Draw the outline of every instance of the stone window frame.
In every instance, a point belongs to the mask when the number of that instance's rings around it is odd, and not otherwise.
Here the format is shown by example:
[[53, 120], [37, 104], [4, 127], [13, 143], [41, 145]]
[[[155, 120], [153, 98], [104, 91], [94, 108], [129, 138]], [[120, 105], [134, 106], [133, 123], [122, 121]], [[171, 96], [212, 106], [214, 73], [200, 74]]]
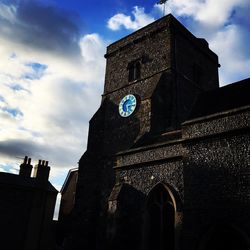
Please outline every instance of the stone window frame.
[[141, 77], [141, 59], [137, 59], [128, 63], [127, 69], [128, 71], [128, 82], [130, 82], [130, 83], [140, 79]]

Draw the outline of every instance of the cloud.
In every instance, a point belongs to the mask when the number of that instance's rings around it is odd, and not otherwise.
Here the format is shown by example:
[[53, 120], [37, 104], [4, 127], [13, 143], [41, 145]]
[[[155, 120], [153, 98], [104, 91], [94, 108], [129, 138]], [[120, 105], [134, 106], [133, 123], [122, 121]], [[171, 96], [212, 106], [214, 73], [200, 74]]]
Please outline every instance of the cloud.
[[[9, 5], [0, 3], [0, 40], [1, 44], [0, 51], [0, 139], [0, 162], [4, 162], [11, 166], [16, 166], [20, 164], [18, 157], [31, 156], [34, 162], [41, 158], [50, 161], [51, 168], [51, 177], [56, 184], [61, 183], [67, 169], [77, 166], [77, 162], [85, 150], [88, 130], [88, 121], [99, 106], [103, 87], [105, 62], [104, 55], [107, 42], [97, 34], [91, 34], [81, 35], [72, 13], [67, 15], [58, 11], [52, 7], [45, 6], [36, 1], [19, 1], [18, 5], [13, 2]], [[9, 171], [16, 171], [14, 168], [8, 167]]]
[[[100, 102], [100, 96], [104, 79], [104, 58], [103, 58], [105, 43], [97, 34], [90, 34], [80, 38], [79, 45], [82, 51], [81, 66], [77, 71], [78, 76], [66, 69], [67, 62], [52, 59], [52, 64], [49, 59], [46, 64], [46, 70], [41, 74], [40, 66], [38, 71], [33, 69], [34, 63], [27, 65], [26, 61], [18, 58], [12, 59], [13, 69], [16, 65], [18, 70], [10, 72], [6, 78], [2, 73], [3, 84], [1, 87], [3, 98], [0, 108], [0, 114], [2, 118], [0, 122], [2, 129], [0, 132], [1, 142], [0, 152], [4, 150], [3, 145], [5, 145], [5, 153], [21, 155], [30, 153], [35, 156], [42, 154], [45, 158], [50, 157], [56, 164], [60, 164], [60, 157], [68, 155], [71, 160], [61, 159], [62, 165], [72, 163], [76, 151], [79, 159], [84, 147], [87, 133], [88, 121], [97, 108]], [[9, 141], [14, 138], [19, 138], [20, 141]], [[36, 147], [37, 142], [44, 146]], [[18, 147], [22, 152], [15, 151]], [[38, 77], [29, 77], [33, 74]], [[89, 54], [85, 53], [87, 48]], [[35, 63], [35, 65], [42, 65], [39, 63]], [[5, 144], [6, 139], [9, 144]], [[75, 165], [78, 159], [75, 159]], [[90, 57], [91, 54], [96, 56]], [[64, 148], [60, 145], [65, 145]]]
[[204, 25], [210, 27], [217, 28], [226, 24], [231, 18], [236, 7], [245, 7], [249, 4], [249, 0], [223, 0], [219, 1], [215, 0], [193, 0], [189, 1], [181, 0], [169, 0], [167, 5], [168, 11], [178, 16], [187, 16], [191, 17], [201, 25]]
[[244, 48], [244, 44], [246, 41], [244, 35], [244, 31], [236, 25], [232, 24], [227, 26], [223, 29], [216, 32], [214, 36], [210, 38], [210, 45], [211, 49], [215, 51], [219, 56], [221, 66], [220, 73], [221, 85], [223, 85], [249, 77], [250, 61], [250, 55]]
[[16, 10], [15, 6], [11, 5], [9, 6], [2, 3], [0, 3], [0, 16], [2, 20], [2, 21], [6, 21], [13, 24], [14, 22], [15, 24], [16, 20], [15, 14]]
[[[21, 140], [15, 139], [10, 140], [2, 141], [0, 147], [0, 154], [6, 156], [15, 156], [19, 158], [23, 156], [27, 155], [32, 158], [35, 157], [35, 159], [40, 159], [53, 160], [50, 162], [57, 166], [63, 167], [68, 166], [72, 164], [72, 158], [76, 157], [75, 153], [71, 148], [66, 145], [51, 144], [45, 143], [41, 143], [33, 141]], [[76, 160], [75, 164], [78, 162]]]
[[1, 167], [0, 168], [0, 172], [5, 172], [5, 169]]
[[120, 30], [122, 27], [129, 30], [136, 30], [154, 21], [154, 17], [149, 14], [146, 14], [144, 8], [142, 7], [135, 6], [132, 12], [132, 17], [124, 14], [123, 13], [119, 13], [115, 15], [108, 20], [107, 27], [113, 31]]
[[10, 41], [18, 46], [23, 45], [31, 50], [34, 49], [42, 51], [48, 51], [54, 54], [59, 54], [63, 53], [64, 56], [77, 57], [80, 53], [78, 42], [80, 36], [75, 15], [66, 12], [50, 6], [43, 5], [38, 1], [26, 1], [22, 0], [17, 4], [7, 5], [0, 2], [0, 26], [1, 38]]

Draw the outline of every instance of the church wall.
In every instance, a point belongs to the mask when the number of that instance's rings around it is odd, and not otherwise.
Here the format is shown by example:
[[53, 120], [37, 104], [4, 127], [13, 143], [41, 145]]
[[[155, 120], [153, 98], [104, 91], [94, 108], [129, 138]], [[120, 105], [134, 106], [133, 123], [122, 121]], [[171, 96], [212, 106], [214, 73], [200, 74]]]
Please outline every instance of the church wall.
[[170, 160], [169, 162], [161, 163], [155, 163], [148, 164], [144, 166], [143, 165], [137, 168], [127, 169], [117, 171], [118, 178], [120, 182], [124, 182], [128, 184], [133, 186], [137, 190], [138, 190], [147, 195], [149, 192], [157, 183], [162, 182], [168, 184], [174, 188], [178, 192], [179, 196], [183, 198], [183, 180], [182, 171], [183, 167], [181, 161]]
[[[209, 136], [201, 136], [198, 138], [185, 141], [187, 152], [187, 157], [184, 162], [184, 182], [185, 190], [184, 194], [185, 200], [184, 212], [185, 216], [184, 218], [185, 244], [189, 246], [187, 249], [197, 249], [203, 236], [214, 226], [220, 224], [231, 225], [237, 228], [250, 238], [250, 224], [249, 220], [250, 214], [250, 199], [249, 194], [250, 190], [249, 177], [249, 154], [250, 150], [249, 146], [250, 138], [248, 128], [235, 127], [235, 123], [239, 124], [240, 122], [245, 123], [246, 113], [238, 114], [238, 120], [225, 117], [210, 120], [210, 130]], [[206, 126], [203, 127], [201, 123], [197, 122], [192, 124], [192, 131], [196, 127], [197, 131], [193, 133], [194, 136], [203, 131], [201, 127], [205, 130]], [[225, 123], [224, 119], [227, 119], [227, 126], [224, 127]], [[211, 133], [213, 128], [214, 134]], [[208, 125], [208, 121], [204, 122]]]
[[[128, 226], [127, 230], [124, 228], [119, 234], [114, 236], [115, 240], [118, 236], [117, 242], [121, 242], [120, 235], [126, 235], [132, 239], [135, 244], [127, 245], [125, 249], [145, 249], [144, 242], [145, 244], [145, 223], [147, 223], [147, 216], [146, 205], [149, 193], [158, 183], [162, 183], [168, 186], [173, 193], [176, 204], [175, 224], [176, 232], [176, 249], [180, 249], [179, 242], [180, 242], [182, 223], [182, 209], [184, 196], [183, 183], [183, 171], [182, 156], [185, 152], [185, 151], [178, 140], [177, 141], [163, 145], [131, 150], [117, 155], [115, 164], [116, 178], [116, 184], [121, 185], [123, 189], [118, 192], [118, 197], [112, 202], [113, 198], [109, 198], [109, 204], [111, 201], [111, 212], [116, 206], [115, 215], [111, 221], [117, 216], [122, 220], [123, 216], [122, 211], [131, 211], [127, 216], [132, 221], [129, 226], [126, 219], [124, 219], [124, 225]], [[125, 185], [131, 189], [126, 195], [123, 191]], [[118, 207], [120, 203], [126, 203], [126, 207], [122, 206]], [[137, 235], [133, 233], [133, 229], [137, 231]]]
[[[112, 226], [115, 231], [111, 245], [120, 249], [129, 249], [134, 250], [143, 248], [144, 236], [145, 238], [144, 232], [146, 220], [146, 205], [148, 194], [157, 183], [164, 183], [172, 189], [176, 199], [177, 205], [176, 218], [175, 223], [177, 239], [175, 240], [179, 242], [180, 233], [182, 224], [182, 211], [183, 187], [183, 178], [182, 174], [183, 166], [181, 160], [172, 159], [158, 163], [151, 163], [143, 165], [143, 164], [137, 167], [134, 166], [122, 169], [116, 169], [116, 185], [123, 185], [116, 198], [115, 203], [116, 210], [112, 212], [113, 216], [110, 216], [110, 220], [116, 223], [111, 225], [109, 230], [112, 231]], [[119, 226], [117, 229], [116, 222]]]
[[[184, 227], [181, 234], [183, 246], [183, 250], [197, 249], [207, 231], [212, 227], [220, 223], [232, 224], [241, 230], [247, 235], [250, 231], [249, 217], [250, 205], [249, 193], [250, 189], [249, 180], [249, 131], [247, 131], [249, 124], [248, 113], [246, 108], [229, 111], [225, 114], [215, 114], [210, 117], [204, 117], [189, 121], [183, 124], [183, 139], [176, 143], [168, 143], [164, 145], [156, 147], [130, 150], [125, 153], [118, 154], [116, 163], [117, 183], [125, 183], [133, 187], [135, 193], [139, 192], [142, 196], [143, 202], [134, 209], [142, 209], [141, 214], [143, 217], [143, 210], [148, 193], [156, 183], [161, 182], [167, 183], [175, 189], [182, 200], [183, 204], [184, 221], [183, 222]], [[183, 219], [179, 219], [180, 227]]]
[[248, 107], [244, 107], [224, 112], [219, 114], [209, 115], [205, 117], [194, 119], [190, 121], [183, 123], [183, 137], [186, 139], [191, 139], [203, 137], [221, 133], [226, 132], [237, 129], [242, 129], [250, 127], [250, 114], [249, 109], [250, 111], [249, 105]]

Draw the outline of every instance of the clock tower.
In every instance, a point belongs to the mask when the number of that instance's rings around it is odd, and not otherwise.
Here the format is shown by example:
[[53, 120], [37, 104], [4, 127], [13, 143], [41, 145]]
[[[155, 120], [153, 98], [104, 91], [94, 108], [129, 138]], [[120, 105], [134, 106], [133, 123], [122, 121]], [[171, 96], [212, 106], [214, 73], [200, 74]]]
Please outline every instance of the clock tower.
[[[117, 245], [116, 238], [120, 242], [132, 240], [134, 236], [128, 240], [121, 237], [127, 237], [119, 225], [119, 218], [115, 219], [118, 210], [125, 206], [131, 207], [134, 203], [130, 200], [118, 206], [119, 195], [126, 193], [135, 200], [139, 208], [149, 187], [142, 191], [133, 187], [142, 183], [142, 179], [133, 186], [127, 175], [123, 173], [119, 167], [124, 157], [118, 154], [128, 155], [133, 150], [133, 169], [141, 169], [141, 162], [136, 162], [138, 154], [143, 147], [156, 147], [162, 142], [167, 143], [181, 138], [181, 124], [187, 119], [198, 94], [218, 87], [218, 56], [210, 50], [207, 41], [194, 36], [170, 14], [108, 46], [105, 56], [107, 61], [104, 91], [101, 106], [90, 121], [89, 134], [87, 150], [81, 158], [79, 164], [79, 177], [77, 186], [75, 212], [76, 219], [74, 225], [72, 249], [80, 249], [125, 249]], [[176, 170], [170, 180], [180, 176], [177, 185], [183, 191], [182, 168], [182, 163], [178, 163]], [[146, 249], [147, 247], [140, 245], [137, 241], [132, 247], [128, 245], [126, 249]], [[131, 231], [135, 236], [140, 231], [140, 235], [145, 233], [132, 226]], [[132, 161], [128, 160], [125, 169], [132, 168]], [[155, 153], [154, 150], [143, 154], [143, 158]], [[171, 203], [172, 195], [167, 195], [166, 199]], [[153, 183], [154, 176], [149, 174], [149, 180]], [[129, 208], [125, 208], [125, 214], [130, 212]], [[173, 168], [165, 176], [169, 176]], [[171, 149], [166, 153], [177, 149]], [[142, 219], [138, 219], [139, 225]], [[172, 159], [169, 165], [173, 164]], [[184, 195], [181, 191], [180, 196]], [[158, 191], [161, 192], [161, 186]]]
[[[161, 140], [162, 135], [179, 129], [182, 122], [186, 120], [189, 114], [197, 95], [201, 92], [216, 88], [218, 88], [218, 56], [210, 50], [205, 39], [197, 38], [193, 35], [171, 15], [169, 15], [161, 19], [108, 46], [106, 56], [107, 61], [105, 83], [101, 107], [91, 121], [91, 125], [97, 126], [97, 129], [90, 127], [89, 142], [89, 150], [96, 150], [96, 138], [98, 133], [98, 147], [101, 152], [105, 154], [112, 154], [135, 147]], [[130, 100], [125, 101], [126, 97], [133, 96], [136, 104], [132, 106], [128, 105]], [[96, 124], [95, 119], [99, 121], [101, 115], [102, 116], [101, 129]], [[128, 111], [132, 108], [133, 112]], [[128, 109], [126, 113], [126, 104]]]

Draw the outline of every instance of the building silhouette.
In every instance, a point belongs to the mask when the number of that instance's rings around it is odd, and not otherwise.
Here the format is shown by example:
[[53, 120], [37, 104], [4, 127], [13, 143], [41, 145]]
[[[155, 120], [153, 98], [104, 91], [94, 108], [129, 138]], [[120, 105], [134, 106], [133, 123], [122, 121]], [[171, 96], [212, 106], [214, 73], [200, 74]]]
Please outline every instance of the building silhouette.
[[75, 203], [75, 197], [76, 187], [78, 176], [78, 168], [72, 168], [74, 169], [70, 169], [63, 185], [60, 192], [61, 196], [61, 197], [58, 220], [57, 225], [57, 235], [56, 240], [59, 247], [63, 246], [65, 238], [66, 240], [70, 235], [72, 229], [73, 215], [73, 211]]
[[122, 250], [187, 250], [230, 249], [245, 250], [250, 249], [250, 214], [249, 127], [249, 107], [250, 79], [219, 88], [218, 71], [219, 64], [217, 55], [210, 50], [206, 40], [195, 37], [170, 14], [108, 46], [106, 56], [107, 61], [105, 83], [101, 106], [90, 121], [89, 133], [87, 150], [80, 159], [71, 234], [64, 241], [64, 249], [107, 250], [117, 249]]
[[1, 230], [0, 228], [1, 249], [12, 250], [55, 250], [55, 231], [53, 223], [53, 217], [56, 198], [58, 192], [51, 184], [48, 180], [50, 169], [48, 162], [40, 161], [34, 168], [34, 175], [30, 176], [33, 168], [31, 164], [31, 159], [26, 156], [23, 163], [20, 166], [19, 175], [0, 172], [0, 214]]

